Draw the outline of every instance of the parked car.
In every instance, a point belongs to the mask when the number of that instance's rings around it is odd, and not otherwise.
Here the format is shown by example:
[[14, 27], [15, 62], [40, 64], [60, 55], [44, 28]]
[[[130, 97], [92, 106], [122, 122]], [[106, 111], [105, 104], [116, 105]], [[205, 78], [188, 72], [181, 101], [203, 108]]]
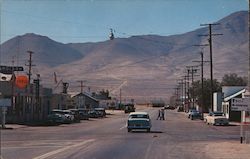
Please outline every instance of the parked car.
[[88, 113], [90, 118], [97, 118], [101, 115], [95, 110], [90, 110]]
[[188, 118], [190, 118], [190, 116], [193, 111], [198, 111], [195, 109], [189, 109], [188, 112]]
[[228, 125], [229, 123], [229, 121], [225, 116], [223, 112], [210, 112], [208, 116], [204, 117], [204, 121], [208, 124], [217, 125]]
[[70, 110], [63, 110], [57, 109], [53, 109], [50, 114], [58, 114], [62, 115], [62, 123], [72, 123], [74, 120], [74, 116]]
[[59, 124], [64, 122], [65, 118], [65, 116], [61, 114], [56, 113], [52, 113], [48, 115], [47, 119], [49, 123], [55, 124]]
[[199, 111], [195, 110], [196, 111], [192, 111], [189, 116], [189, 117], [191, 120], [196, 119], [201, 119], [202, 117], [201, 113]]
[[167, 105], [163, 107], [165, 108], [163, 109], [167, 109], [174, 110], [176, 108], [173, 106]]
[[127, 131], [129, 132], [133, 130], [134, 129], [146, 129], [148, 133], [149, 131], [150, 133], [151, 125], [151, 121], [148, 113], [146, 112], [132, 112], [131, 114], [130, 112], [127, 122]]
[[72, 115], [74, 115], [74, 120], [72, 121], [76, 122], [80, 122], [81, 118], [80, 117], [80, 113], [78, 109], [68, 109], [70, 110]]
[[81, 108], [77, 109], [79, 110], [80, 119], [83, 120], [89, 120], [89, 110], [87, 109]]
[[69, 110], [53, 109], [49, 115], [48, 116], [48, 121], [58, 123], [72, 123], [74, 120], [74, 116], [70, 110]]
[[178, 112], [183, 112], [184, 111], [184, 107], [182, 106], [178, 106], [177, 109]]
[[96, 108], [94, 109], [97, 113], [99, 118], [100, 117], [105, 117], [106, 116], [106, 112], [104, 108]]
[[135, 108], [134, 104], [125, 104], [124, 109], [124, 113], [126, 113], [135, 112]]
[[69, 110], [63, 110], [63, 114], [67, 117], [65, 118], [69, 120], [68, 122], [70, 123], [74, 121], [74, 114]]

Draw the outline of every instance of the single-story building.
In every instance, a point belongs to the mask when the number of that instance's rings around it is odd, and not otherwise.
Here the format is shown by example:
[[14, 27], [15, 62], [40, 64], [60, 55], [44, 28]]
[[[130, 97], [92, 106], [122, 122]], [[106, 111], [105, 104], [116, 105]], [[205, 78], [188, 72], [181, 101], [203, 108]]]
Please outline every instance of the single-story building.
[[85, 92], [86, 93], [79, 93], [75, 95], [72, 96], [72, 97], [74, 108], [82, 108], [91, 109], [99, 107], [99, 101], [95, 98], [93, 97], [89, 94]]
[[222, 89], [222, 99], [223, 97], [222, 104], [222, 110], [225, 114], [229, 121], [241, 122], [242, 116], [241, 111], [232, 111], [231, 109], [232, 99], [235, 98], [241, 98], [243, 97], [243, 93], [246, 91], [245, 86], [223, 86]]

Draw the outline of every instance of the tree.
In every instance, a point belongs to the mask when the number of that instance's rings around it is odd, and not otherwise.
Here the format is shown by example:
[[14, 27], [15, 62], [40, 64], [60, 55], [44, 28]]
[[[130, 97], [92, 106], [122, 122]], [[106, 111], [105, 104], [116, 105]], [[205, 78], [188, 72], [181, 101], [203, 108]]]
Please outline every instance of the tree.
[[223, 78], [222, 79], [221, 85], [224, 86], [246, 86], [247, 84], [247, 78], [245, 77], [239, 77], [236, 73], [233, 73], [229, 74], [225, 74]]
[[[211, 84], [210, 79], [204, 79], [203, 82], [203, 86], [204, 102], [204, 107], [203, 105], [204, 110], [202, 111], [207, 112], [208, 112], [209, 108], [211, 108], [211, 94], [210, 96], [211, 88]], [[195, 81], [190, 88], [190, 92], [194, 91], [194, 98], [196, 99], [199, 106], [202, 106], [203, 103], [202, 98], [202, 87], [200, 79], [199, 81]], [[213, 92], [217, 92], [221, 91], [221, 86], [219, 82], [215, 79], [213, 81]]]

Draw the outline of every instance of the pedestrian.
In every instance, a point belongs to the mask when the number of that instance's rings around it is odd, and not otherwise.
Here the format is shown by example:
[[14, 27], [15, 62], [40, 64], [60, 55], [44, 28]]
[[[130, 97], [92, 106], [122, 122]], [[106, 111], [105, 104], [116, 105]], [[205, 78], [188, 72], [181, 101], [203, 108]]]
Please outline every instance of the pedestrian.
[[165, 114], [164, 109], [161, 109], [161, 116], [162, 120], [165, 120]]
[[161, 110], [159, 109], [158, 111], [158, 115], [157, 120], [160, 118], [161, 121]]

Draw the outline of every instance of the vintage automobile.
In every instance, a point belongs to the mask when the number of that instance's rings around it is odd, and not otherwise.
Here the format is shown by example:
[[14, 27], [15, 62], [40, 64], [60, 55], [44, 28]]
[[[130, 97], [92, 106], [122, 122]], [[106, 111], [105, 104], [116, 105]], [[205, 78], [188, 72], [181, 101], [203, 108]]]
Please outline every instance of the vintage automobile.
[[198, 111], [195, 109], [189, 109], [188, 112], [188, 118], [190, 118], [190, 116], [193, 111]]
[[133, 112], [131, 113], [130, 113], [128, 118], [127, 125], [127, 131], [130, 132], [134, 129], [144, 129], [148, 131], [146, 132], [150, 132], [151, 126], [151, 121], [148, 113], [146, 112]]
[[72, 123], [74, 119], [74, 116], [70, 110], [63, 110], [57, 109], [53, 109], [48, 116], [48, 118], [47, 116], [49, 122], [54, 123]]
[[50, 114], [60, 114], [61, 116], [61, 123], [72, 123], [74, 120], [74, 116], [70, 110], [63, 110], [57, 109], [53, 109]]
[[72, 121], [76, 122], [80, 122], [81, 118], [80, 117], [80, 113], [78, 109], [68, 109], [70, 110], [72, 115], [74, 116], [74, 120]]
[[100, 117], [100, 113], [97, 111], [95, 110], [91, 110], [88, 112], [89, 118], [99, 118]]
[[48, 123], [53, 124], [59, 124], [64, 122], [65, 121], [65, 117], [63, 115], [56, 113], [53, 113], [49, 114], [47, 118], [48, 122]]
[[165, 107], [164, 105], [164, 109], [174, 110], [175, 108], [175, 107], [170, 105], [166, 105]]
[[124, 109], [124, 113], [126, 113], [135, 112], [135, 108], [134, 104], [125, 104]]
[[94, 109], [97, 113], [99, 118], [100, 117], [105, 117], [106, 116], [106, 112], [104, 108], [96, 108]]
[[78, 108], [81, 121], [82, 120], [89, 120], [90, 115], [89, 114], [89, 110], [84, 108]]
[[223, 112], [211, 112], [207, 115], [209, 116], [204, 117], [204, 119], [205, 123], [215, 125], [228, 125], [229, 123], [229, 121], [225, 116]]
[[197, 119], [201, 119], [202, 117], [201, 113], [199, 111], [195, 110], [194, 109], [191, 113], [190, 111], [189, 118], [192, 120]]

